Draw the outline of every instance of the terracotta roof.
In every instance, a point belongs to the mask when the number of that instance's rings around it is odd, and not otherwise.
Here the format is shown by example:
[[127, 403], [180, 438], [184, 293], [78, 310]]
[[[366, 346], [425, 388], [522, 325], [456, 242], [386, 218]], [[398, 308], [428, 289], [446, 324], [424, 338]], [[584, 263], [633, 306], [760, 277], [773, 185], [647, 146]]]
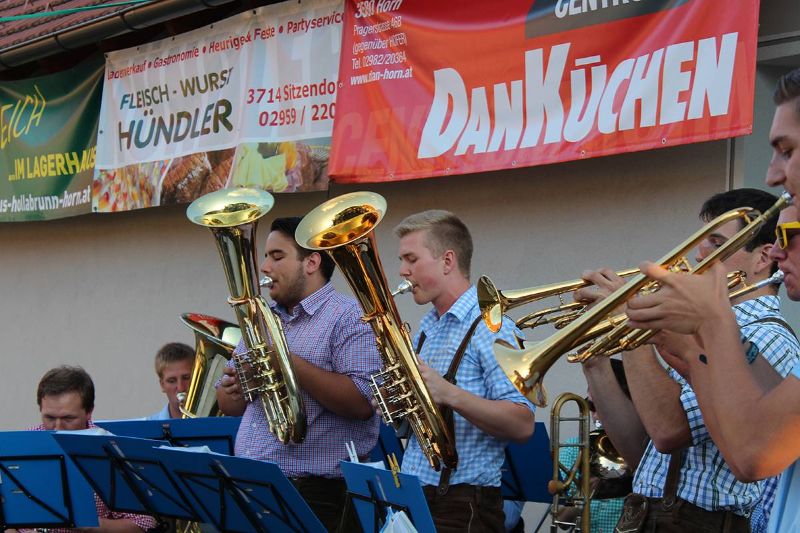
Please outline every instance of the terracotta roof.
[[[129, 4], [120, 6], [95, 9], [69, 14], [40, 17], [4, 22], [0, 22], [0, 50], [11, 48], [47, 35], [60, 32], [73, 27], [129, 9], [137, 4]], [[95, 6], [101, 6], [105, 4], [115, 3], [115, 0], [1, 0], [0, 5], [0, 17], [61, 10], [80, 7]]]

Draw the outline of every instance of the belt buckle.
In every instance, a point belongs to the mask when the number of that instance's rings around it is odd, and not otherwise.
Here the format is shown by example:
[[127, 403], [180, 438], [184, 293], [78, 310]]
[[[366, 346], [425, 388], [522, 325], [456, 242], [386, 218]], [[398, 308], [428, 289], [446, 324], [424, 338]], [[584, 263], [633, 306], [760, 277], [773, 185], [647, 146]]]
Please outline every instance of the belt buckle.
[[666, 498], [662, 498], [662, 508], [665, 510], [671, 510], [675, 505], [677, 499], [674, 497], [670, 497]]

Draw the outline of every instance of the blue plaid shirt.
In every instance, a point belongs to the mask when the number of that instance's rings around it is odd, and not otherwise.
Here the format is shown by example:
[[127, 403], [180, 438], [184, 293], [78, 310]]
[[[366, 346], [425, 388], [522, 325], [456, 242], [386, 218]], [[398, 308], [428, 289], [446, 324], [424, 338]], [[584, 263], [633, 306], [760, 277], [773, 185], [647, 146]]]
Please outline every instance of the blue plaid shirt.
[[[500, 368], [494, 355], [493, 346], [495, 339], [502, 339], [515, 344], [515, 327], [512, 321], [504, 320], [500, 332], [493, 335], [482, 322], [475, 330], [456, 374], [457, 385], [468, 392], [490, 400], [506, 400], [525, 405], [533, 412], [536, 408], [517, 391]], [[442, 375], [446, 373], [453, 357], [474, 319], [480, 315], [476, 290], [473, 285], [461, 296], [445, 314], [440, 317], [434, 308], [423, 319], [414, 340], [416, 347], [421, 332], [427, 335], [420, 354], [421, 359]], [[504, 450], [507, 443], [485, 433], [454, 412], [455, 441], [459, 457], [457, 469], [451, 474], [450, 485], [462, 483], [484, 486], [501, 486], [501, 467], [504, 461]], [[412, 438], [404, 455], [402, 469], [404, 473], [417, 475], [423, 484], [437, 485], [441, 474], [431, 468], [416, 439]]]
[[[678, 497], [709, 511], [729, 510], [744, 516], [750, 516], [761, 501], [761, 511], [765, 523], [771, 509], [777, 478], [772, 478], [752, 483], [744, 483], [737, 480], [725, 462], [719, 450], [711, 439], [703, 420], [695, 394], [687, 382], [670, 368], [669, 375], [681, 385], [680, 399], [687, 416], [693, 444], [684, 451], [678, 487]], [[752, 323], [757, 320], [768, 317], [781, 319], [779, 299], [775, 296], [765, 296], [743, 302], [732, 307], [741, 330], [743, 342], [751, 341], [781, 376], [786, 377], [800, 356], [800, 346], [794, 336], [785, 328], [779, 324], [771, 322]], [[670, 456], [658, 452], [650, 441], [634, 477], [634, 492], [653, 498], [662, 498]]]
[[[787, 468], [781, 475], [778, 491], [774, 501], [775, 507], [769, 522], [769, 533], [780, 533], [800, 531], [800, 459]], [[793, 377], [800, 380], [800, 365], [796, 365], [792, 372]], [[798, 386], [796, 380], [793, 385]]]

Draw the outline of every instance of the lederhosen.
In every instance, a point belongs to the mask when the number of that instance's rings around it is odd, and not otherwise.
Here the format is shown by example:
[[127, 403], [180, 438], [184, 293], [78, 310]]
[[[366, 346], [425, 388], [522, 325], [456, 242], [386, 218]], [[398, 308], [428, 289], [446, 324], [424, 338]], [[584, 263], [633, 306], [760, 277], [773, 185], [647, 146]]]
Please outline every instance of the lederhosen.
[[[461, 503], [475, 502], [477, 512], [482, 511], [486, 512], [493, 508], [500, 510], [499, 517], [499, 522], [489, 529], [476, 528], [476, 530], [502, 530], [503, 521], [502, 516], [502, 495], [499, 487], [488, 487], [460, 484], [450, 486], [449, 481], [452, 470], [443, 466], [438, 486], [424, 486], [423, 491], [431, 506], [446, 499], [456, 504]], [[479, 315], [473, 322], [467, 331], [451, 361], [449, 368], [444, 375], [444, 379], [452, 384], [457, 385], [456, 375], [459, 367], [476, 329], [482, 319]], [[455, 440], [454, 416], [451, 408], [447, 407], [442, 410], [442, 415], [452, 436]], [[425, 333], [421, 332], [415, 351], [420, 354], [426, 338]], [[483, 517], [491, 521], [495, 516]]]

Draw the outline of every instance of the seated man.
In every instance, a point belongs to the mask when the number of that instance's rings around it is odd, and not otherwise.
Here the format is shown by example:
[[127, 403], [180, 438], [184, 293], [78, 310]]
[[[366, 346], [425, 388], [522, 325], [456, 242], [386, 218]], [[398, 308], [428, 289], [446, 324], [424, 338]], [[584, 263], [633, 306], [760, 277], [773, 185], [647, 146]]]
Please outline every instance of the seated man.
[[166, 344], [159, 349], [155, 357], [155, 369], [158, 376], [162, 392], [167, 395], [167, 404], [158, 412], [147, 417], [147, 420], [162, 420], [182, 417], [178, 395], [187, 392], [191, 381], [195, 358], [195, 353], [194, 349], [183, 343], [174, 342]]
[[[40, 379], [37, 392], [37, 400], [40, 410], [42, 423], [30, 429], [35, 431], [48, 430], [79, 430], [97, 427], [92, 422], [91, 417], [94, 406], [94, 386], [91, 378], [85, 370], [80, 367], [62, 366], [50, 370]], [[140, 533], [154, 527], [156, 521], [149, 516], [111, 511], [95, 493], [95, 500], [99, 522], [99, 528], [91, 530], [101, 532], [121, 532]], [[80, 531], [71, 529], [48, 529], [49, 532], [62, 532]]]

